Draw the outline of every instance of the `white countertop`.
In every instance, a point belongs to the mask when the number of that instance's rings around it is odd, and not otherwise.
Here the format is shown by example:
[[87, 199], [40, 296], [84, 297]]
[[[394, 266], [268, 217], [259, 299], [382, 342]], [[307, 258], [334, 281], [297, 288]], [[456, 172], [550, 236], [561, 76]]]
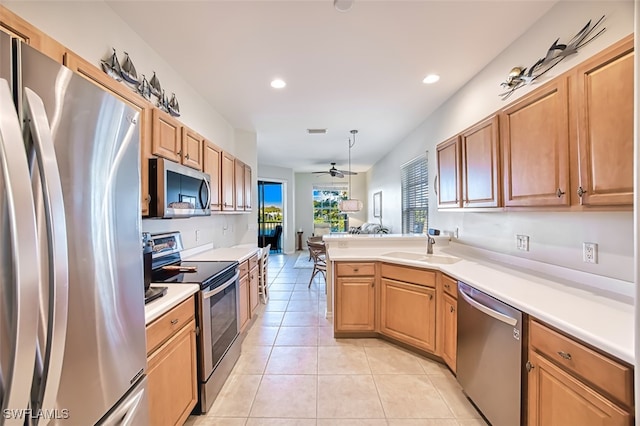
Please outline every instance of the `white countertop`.
[[163, 296], [145, 305], [145, 316], [146, 326], [192, 295], [199, 291], [200, 287], [196, 284], [151, 284], [152, 287], [167, 286], [167, 293]]
[[185, 260], [190, 261], [235, 261], [242, 262], [248, 259], [256, 253], [260, 254], [262, 249], [254, 246], [252, 247], [243, 247], [225, 248], [209, 249], [189, 256], [183, 259]]
[[[461, 261], [451, 264], [439, 264], [388, 257], [383, 255], [392, 251], [425, 253], [415, 248], [400, 249], [385, 247], [358, 247], [342, 248], [330, 246], [328, 252], [329, 261], [353, 261], [376, 260], [439, 270], [492, 296], [620, 359], [633, 364], [635, 359], [634, 342], [634, 302], [632, 295], [633, 284], [581, 272], [567, 273], [561, 278], [539, 271], [532, 262], [528, 265], [530, 269], [525, 269], [520, 266], [510, 265], [480, 256], [471, 257], [449, 248], [440, 251], [436, 250], [435, 254], [460, 257]], [[610, 292], [607, 288], [623, 290]]]

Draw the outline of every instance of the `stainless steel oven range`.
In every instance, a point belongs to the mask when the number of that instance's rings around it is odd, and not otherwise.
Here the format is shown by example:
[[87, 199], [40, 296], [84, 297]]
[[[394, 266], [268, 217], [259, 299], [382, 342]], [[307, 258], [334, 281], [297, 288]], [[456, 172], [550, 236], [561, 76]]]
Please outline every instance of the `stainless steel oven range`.
[[182, 242], [179, 231], [162, 234], [152, 234], [153, 249], [152, 264], [152, 282], [169, 284], [194, 283], [199, 285], [201, 290], [197, 295], [196, 317], [199, 387], [199, 399], [195, 409], [196, 413], [205, 413], [209, 409], [235, 364], [240, 354], [239, 327], [239, 289], [239, 281], [238, 262], [190, 262], [181, 260]]

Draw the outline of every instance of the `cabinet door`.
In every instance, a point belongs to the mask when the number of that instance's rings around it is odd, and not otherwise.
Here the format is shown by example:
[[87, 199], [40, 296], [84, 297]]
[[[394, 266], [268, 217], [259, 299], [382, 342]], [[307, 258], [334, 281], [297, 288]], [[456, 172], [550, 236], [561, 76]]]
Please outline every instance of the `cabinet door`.
[[435, 288], [426, 287], [383, 278], [381, 282], [381, 305], [380, 328], [382, 333], [421, 349], [433, 352], [435, 351], [436, 317]]
[[203, 160], [204, 160], [203, 167], [203, 171], [209, 174], [211, 178], [210, 207], [211, 211], [220, 211], [222, 207], [221, 198], [221, 189], [222, 173], [221, 169], [222, 161], [222, 150], [211, 142], [205, 140]]
[[456, 370], [457, 338], [457, 300], [448, 294], [444, 293], [443, 296], [443, 310], [442, 314], [443, 340], [442, 358], [449, 367], [455, 374]]
[[168, 114], [154, 107], [152, 115], [153, 116], [152, 133], [152, 154], [177, 162], [181, 161], [182, 148], [181, 143], [181, 123]]
[[78, 74], [127, 103], [140, 112], [139, 121], [140, 144], [141, 156], [141, 211], [142, 216], [148, 216], [149, 212], [149, 205], [151, 198], [149, 190], [149, 177], [148, 173], [149, 159], [151, 156], [151, 138], [152, 106], [147, 100], [132, 91], [124, 85], [107, 76], [103, 71], [72, 52], [67, 52], [65, 56], [65, 62], [66, 66]]
[[374, 277], [338, 277], [336, 281], [336, 302], [335, 325], [336, 331], [374, 331], [375, 327], [375, 282]]
[[150, 420], [151, 425], [170, 425], [183, 424], [198, 400], [197, 386], [196, 347], [195, 322], [193, 320], [176, 334], [149, 357], [147, 373]]
[[460, 169], [460, 148], [459, 137], [457, 136], [449, 140], [440, 144], [436, 148], [438, 181], [437, 186], [438, 208], [455, 208], [461, 206]]
[[182, 129], [182, 142], [181, 161], [183, 165], [199, 170], [203, 170], [203, 148], [204, 138], [194, 131], [183, 126]]
[[252, 208], [251, 203], [252, 205], [252, 172], [251, 167], [245, 164], [244, 169], [244, 191], [245, 211], [250, 211]]
[[244, 330], [247, 325], [250, 318], [250, 308], [249, 285], [249, 274], [245, 274], [241, 276], [239, 284], [239, 306], [240, 328], [240, 332], [245, 331]]
[[498, 116], [496, 115], [479, 123], [461, 134], [462, 175], [462, 193], [463, 207], [496, 207], [500, 205], [500, 195], [499, 182], [500, 184], [498, 153], [499, 147], [498, 143], [499, 135]]
[[504, 178], [504, 206], [568, 206], [570, 202], [569, 190], [568, 127], [568, 106], [566, 78], [561, 77], [530, 94], [504, 110], [501, 119], [501, 137]]
[[222, 162], [222, 180], [221, 184], [222, 192], [222, 210], [228, 211], [231, 210], [235, 210], [234, 198], [235, 184], [235, 166], [234, 157], [223, 151]]
[[534, 426], [580, 425], [585, 426], [630, 426], [633, 421], [633, 416], [585, 384], [550, 362], [544, 357], [533, 350], [529, 350], [529, 361], [533, 368], [529, 371], [528, 384], [528, 425]]
[[244, 184], [244, 163], [237, 159], [235, 159], [234, 170], [235, 201], [235, 210], [243, 211], [245, 208], [245, 204], [244, 195], [245, 191]]
[[578, 139], [580, 166], [580, 183], [577, 189], [581, 204], [586, 205], [633, 205], [633, 175], [634, 81], [634, 66], [633, 37], [630, 37], [618, 47], [596, 56], [577, 68], [577, 88], [576, 92], [578, 113]]
[[259, 305], [258, 280], [258, 268], [254, 267], [249, 273], [249, 297], [250, 305], [251, 317], [254, 317], [257, 309]]

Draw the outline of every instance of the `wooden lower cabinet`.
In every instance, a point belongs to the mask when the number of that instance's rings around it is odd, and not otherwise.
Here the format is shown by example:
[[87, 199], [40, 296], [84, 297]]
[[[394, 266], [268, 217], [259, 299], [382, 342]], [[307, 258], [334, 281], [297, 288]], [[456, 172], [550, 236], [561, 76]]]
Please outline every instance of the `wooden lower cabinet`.
[[375, 277], [369, 276], [360, 277], [354, 276], [352, 277], [338, 277], [336, 280], [336, 300], [335, 323], [335, 331], [339, 332], [344, 331], [369, 331], [373, 332], [375, 328]]
[[434, 288], [383, 278], [381, 278], [381, 300], [380, 329], [381, 333], [426, 351], [434, 352], [436, 338], [436, 293]]
[[147, 327], [147, 345], [149, 351], [147, 361], [147, 386], [150, 414], [150, 425], [183, 425], [198, 401], [197, 386], [196, 329], [194, 315], [194, 300], [190, 298], [155, 321]]
[[450, 295], [445, 293], [443, 296], [443, 308], [440, 327], [442, 328], [443, 335], [442, 358], [449, 367], [455, 374], [456, 370], [457, 346], [457, 300]]
[[528, 377], [528, 426], [578, 425], [583, 426], [629, 426], [633, 424], [633, 415], [620, 407], [581, 381], [577, 379], [533, 350], [529, 350], [529, 361], [533, 367]]
[[244, 274], [246, 275], [241, 275], [239, 285], [239, 308], [240, 328], [240, 332], [244, 331], [249, 322], [250, 316], [249, 286], [249, 274]]

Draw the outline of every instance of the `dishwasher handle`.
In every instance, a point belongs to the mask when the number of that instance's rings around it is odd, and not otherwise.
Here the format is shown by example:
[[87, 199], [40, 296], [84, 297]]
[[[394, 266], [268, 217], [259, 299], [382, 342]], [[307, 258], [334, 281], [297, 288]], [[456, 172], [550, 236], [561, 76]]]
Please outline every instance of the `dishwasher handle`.
[[491, 317], [509, 325], [515, 327], [518, 322], [517, 319], [501, 313], [490, 308], [480, 303], [474, 299], [461, 288], [459, 288], [460, 294], [465, 301], [470, 305], [476, 309]]

